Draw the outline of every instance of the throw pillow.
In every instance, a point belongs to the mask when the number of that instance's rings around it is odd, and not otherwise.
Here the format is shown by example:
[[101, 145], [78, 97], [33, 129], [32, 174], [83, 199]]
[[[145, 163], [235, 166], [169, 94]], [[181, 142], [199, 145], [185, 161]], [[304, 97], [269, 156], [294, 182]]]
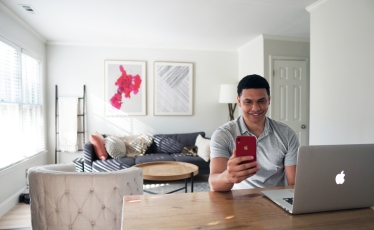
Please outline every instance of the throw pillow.
[[94, 134], [90, 135], [90, 141], [92, 144], [95, 152], [97, 156], [100, 160], [106, 160], [108, 157], [108, 155], [105, 148], [104, 143], [104, 138], [101, 134], [96, 131]]
[[139, 135], [134, 135], [118, 137], [125, 143], [126, 147], [126, 156], [135, 158], [135, 157], [144, 155], [144, 154], [147, 149], [152, 143], [152, 137], [151, 135], [143, 134], [137, 134]]
[[210, 160], [210, 140], [204, 138], [199, 134], [196, 140], [195, 144], [198, 148], [197, 155], [203, 159], [207, 162]]
[[187, 146], [183, 147], [181, 154], [187, 156], [199, 156], [197, 155], [198, 149], [198, 147], [193, 145], [194, 146]]
[[112, 158], [117, 159], [122, 158], [126, 156], [126, 146], [124, 142], [120, 139], [114, 136], [109, 136], [104, 139], [105, 148], [107, 152]]

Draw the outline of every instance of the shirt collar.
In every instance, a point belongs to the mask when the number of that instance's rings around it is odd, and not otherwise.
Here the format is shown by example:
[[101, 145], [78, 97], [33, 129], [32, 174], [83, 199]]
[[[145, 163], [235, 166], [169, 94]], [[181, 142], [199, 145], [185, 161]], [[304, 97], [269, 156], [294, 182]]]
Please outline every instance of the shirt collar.
[[[237, 120], [238, 123], [240, 128], [241, 135], [247, 134], [249, 135], [253, 135], [248, 129], [244, 121], [244, 120], [243, 116], [239, 116]], [[268, 135], [271, 131], [270, 125], [269, 122], [269, 118], [267, 117], [265, 117], [265, 125], [263, 133], [261, 134], [260, 138]]]
[[265, 117], [265, 127], [263, 132], [261, 136], [267, 136], [271, 131], [270, 123], [269, 122], [269, 118], [267, 117]]

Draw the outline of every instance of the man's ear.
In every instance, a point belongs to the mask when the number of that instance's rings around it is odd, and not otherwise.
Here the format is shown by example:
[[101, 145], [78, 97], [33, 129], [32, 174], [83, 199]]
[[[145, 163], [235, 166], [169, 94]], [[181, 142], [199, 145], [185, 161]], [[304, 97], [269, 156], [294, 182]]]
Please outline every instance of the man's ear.
[[239, 106], [240, 108], [241, 106], [240, 101], [240, 97], [238, 95], [237, 97], [237, 102]]
[[271, 101], [271, 96], [269, 94], [269, 106]]

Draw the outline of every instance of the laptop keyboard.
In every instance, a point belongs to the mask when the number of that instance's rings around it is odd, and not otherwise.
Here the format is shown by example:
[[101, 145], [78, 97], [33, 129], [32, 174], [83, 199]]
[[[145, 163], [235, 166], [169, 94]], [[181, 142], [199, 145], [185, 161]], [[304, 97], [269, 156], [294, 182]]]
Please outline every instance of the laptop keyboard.
[[292, 205], [293, 205], [293, 198], [283, 198], [283, 200], [284, 200]]

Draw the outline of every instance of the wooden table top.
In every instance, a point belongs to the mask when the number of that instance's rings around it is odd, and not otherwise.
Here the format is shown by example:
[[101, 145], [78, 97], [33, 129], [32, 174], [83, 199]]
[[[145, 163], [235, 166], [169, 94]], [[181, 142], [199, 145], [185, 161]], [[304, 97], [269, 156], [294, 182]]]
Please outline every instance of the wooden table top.
[[167, 161], [159, 161], [157, 162], [151, 162], [134, 165], [133, 167], [137, 167], [142, 169], [143, 173], [143, 179], [147, 180], [166, 181], [185, 179], [191, 177], [191, 172], [195, 177], [198, 173], [198, 166], [188, 163], [183, 162]]
[[335, 230], [342, 229], [374, 229], [374, 210], [370, 208], [361, 209], [294, 215], [290, 214], [269, 200], [261, 194], [261, 189], [246, 189], [244, 190], [235, 190], [228, 192], [206, 192], [153, 195], [127, 196], [124, 197], [122, 217], [122, 230], [129, 229], [269, 229], [273, 230], [282, 229], [331, 229]]

